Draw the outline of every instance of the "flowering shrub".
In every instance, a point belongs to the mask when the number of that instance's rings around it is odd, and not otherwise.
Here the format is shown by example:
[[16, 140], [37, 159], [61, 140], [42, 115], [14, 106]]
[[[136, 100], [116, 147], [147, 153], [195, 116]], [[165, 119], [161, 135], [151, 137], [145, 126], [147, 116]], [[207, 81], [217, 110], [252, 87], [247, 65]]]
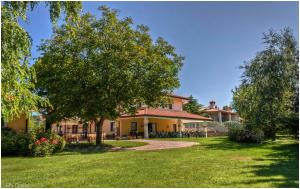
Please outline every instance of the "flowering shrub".
[[63, 150], [65, 145], [65, 142], [63, 138], [58, 135], [57, 135], [54, 133], [50, 133], [41, 129], [36, 129], [32, 134], [34, 141], [35, 142], [30, 145], [30, 149], [31, 151], [33, 156], [47, 156], [52, 154]]
[[22, 155], [43, 156], [47, 156], [59, 152], [63, 150], [65, 146], [65, 142], [63, 138], [58, 135], [54, 133], [50, 133], [39, 127], [30, 133], [17, 133], [12, 130], [8, 129], [2, 129], [1, 138], [2, 139], [1, 144], [2, 147], [1, 152], [2, 155]]
[[53, 151], [54, 153], [62, 151], [64, 148], [66, 143], [64, 139], [62, 139], [64, 138], [60, 136], [55, 134], [56, 133], [52, 133], [51, 138], [51, 144], [55, 146], [54, 147]]
[[39, 139], [34, 142], [35, 143], [31, 145], [32, 155], [35, 156], [44, 156], [51, 155], [53, 153], [54, 145], [51, 144], [47, 138], [43, 137]]

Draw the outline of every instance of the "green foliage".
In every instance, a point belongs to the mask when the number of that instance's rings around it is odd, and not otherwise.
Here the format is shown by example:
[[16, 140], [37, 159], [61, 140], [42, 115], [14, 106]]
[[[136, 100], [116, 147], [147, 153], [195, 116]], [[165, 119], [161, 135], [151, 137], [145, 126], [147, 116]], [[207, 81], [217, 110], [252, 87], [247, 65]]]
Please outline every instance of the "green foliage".
[[[2, 85], [1, 96], [1, 114], [5, 121], [9, 121], [20, 116], [20, 115], [25, 113], [28, 116], [31, 111], [36, 109], [40, 106], [48, 106], [49, 104], [45, 98], [40, 97], [34, 93], [36, 76], [35, 78], [35, 71], [29, 65], [29, 60], [31, 55], [30, 51], [31, 47], [31, 39], [28, 33], [19, 24], [20, 19], [27, 22], [26, 14], [29, 9], [32, 11], [39, 2], [30, 2], [24, 1], [20, 2], [16, 1], [6, 1], [1, 4], [1, 81]], [[46, 2], [46, 5], [50, 5], [50, 11], [51, 19], [54, 23], [63, 9], [66, 14], [66, 18], [73, 20], [77, 20], [75, 16], [79, 13], [81, 6], [81, 2]]]
[[29, 121], [28, 126], [30, 131], [31, 130], [32, 130], [40, 127], [45, 128], [45, 122], [38, 114], [38, 116], [30, 114], [32, 115], [28, 117]]
[[50, 143], [48, 139], [44, 140], [42, 140], [46, 138], [40, 138], [42, 139], [38, 140], [34, 143], [30, 145], [30, 150], [32, 151], [32, 155], [35, 157], [39, 157], [48, 156], [52, 154], [54, 150], [54, 146]]
[[34, 139], [47, 138], [49, 139], [51, 137], [51, 133], [47, 130], [44, 130], [46, 129], [42, 127], [38, 127], [32, 130], [32, 135], [36, 138]]
[[224, 105], [222, 109], [225, 110], [231, 109], [231, 107], [227, 105], [225, 105], [225, 107]]
[[10, 129], [4, 128], [6, 129], [2, 129], [1, 138], [1, 154], [5, 156], [10, 155], [21, 155], [26, 156], [30, 155], [35, 156], [45, 156], [50, 155], [54, 153], [61, 152], [65, 146], [65, 142], [63, 138], [55, 134], [51, 134], [41, 129], [34, 130], [30, 133], [17, 133]]
[[251, 129], [246, 127], [245, 125], [236, 123], [233, 124], [231, 123], [228, 128], [229, 131], [228, 132], [229, 139], [234, 140], [232, 141], [251, 143], [261, 143], [264, 139], [264, 132], [260, 129], [254, 128], [256, 129]]
[[63, 151], [65, 147], [66, 143], [66, 142], [63, 137], [60, 136], [54, 133], [51, 133], [51, 137], [52, 141], [57, 141], [57, 143], [54, 147], [54, 148], [53, 152], [55, 153]]
[[247, 125], [251, 125], [252, 128], [259, 128], [264, 131], [266, 138], [270, 138], [274, 139], [277, 131], [278, 124], [280, 124], [280, 118], [290, 114], [290, 112], [294, 112], [298, 111], [297, 105], [298, 99], [298, 52], [297, 43], [290, 29], [286, 28], [279, 33], [275, 33], [271, 29], [268, 33], [264, 34], [263, 42], [266, 46], [266, 49], [258, 53], [256, 57], [241, 67], [244, 71], [242, 78], [242, 82], [239, 87], [233, 91], [233, 106], [244, 120]]
[[100, 138], [104, 119], [113, 119], [117, 117], [122, 113], [135, 113], [137, 108], [137, 104], [144, 103], [150, 106], [157, 106], [166, 100], [166, 95], [171, 93], [173, 89], [179, 86], [178, 73], [182, 65], [183, 58], [175, 53], [175, 48], [167, 43], [164, 39], [160, 38], [153, 42], [146, 26], [137, 26], [134, 30], [132, 18], [119, 19], [117, 10], [112, 10], [106, 7], [101, 7], [102, 16], [98, 19], [89, 14], [83, 15], [77, 25], [68, 26], [66, 25], [56, 28], [51, 39], [44, 42], [40, 47], [43, 56], [36, 62], [34, 66], [37, 72], [39, 94], [49, 99], [54, 108], [47, 110], [54, 120], [60, 120], [66, 118], [79, 117], [85, 120], [94, 120], [97, 127], [97, 144], [101, 143]]
[[289, 115], [285, 115], [285, 116], [280, 118], [280, 124], [278, 130], [284, 133], [291, 134], [289, 135], [294, 135], [296, 139], [299, 138], [299, 114], [297, 113], [290, 113]]
[[203, 107], [203, 105], [198, 103], [197, 99], [195, 99], [192, 95], [190, 96], [189, 97], [189, 102], [183, 105], [183, 110], [188, 112], [191, 113], [195, 114], [202, 115], [201, 110]]
[[33, 139], [33, 142], [29, 145], [29, 149], [30, 149], [32, 155], [36, 157], [37, 156], [48, 156], [53, 154], [54, 153], [61, 152], [64, 148], [66, 143], [62, 137], [54, 133], [51, 133], [46, 130], [43, 128], [38, 128], [33, 131], [32, 131], [31, 135]]
[[1, 155], [5, 156], [8, 155], [29, 155], [29, 146], [32, 141], [30, 134], [24, 133], [17, 133], [11, 129], [5, 128], [1, 130]]

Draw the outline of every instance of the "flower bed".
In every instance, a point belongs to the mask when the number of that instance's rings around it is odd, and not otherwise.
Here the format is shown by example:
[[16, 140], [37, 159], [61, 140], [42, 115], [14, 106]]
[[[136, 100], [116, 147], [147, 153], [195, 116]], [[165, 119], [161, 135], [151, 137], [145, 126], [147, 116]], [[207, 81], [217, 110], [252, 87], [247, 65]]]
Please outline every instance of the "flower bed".
[[2, 130], [2, 148], [1, 155], [21, 155], [28, 156], [28, 155], [36, 157], [39, 156], [47, 156], [61, 151], [64, 149], [65, 143], [64, 139], [57, 134], [48, 132], [41, 128], [40, 128], [28, 133], [15, 133], [14, 131], [7, 129]]

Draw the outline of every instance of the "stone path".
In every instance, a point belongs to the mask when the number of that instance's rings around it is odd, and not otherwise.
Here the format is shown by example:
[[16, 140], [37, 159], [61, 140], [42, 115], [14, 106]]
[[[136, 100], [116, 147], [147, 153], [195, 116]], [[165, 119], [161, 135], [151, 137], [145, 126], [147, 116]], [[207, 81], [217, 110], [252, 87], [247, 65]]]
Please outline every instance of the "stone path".
[[178, 148], [189, 147], [194, 145], [198, 145], [200, 143], [194, 142], [176, 141], [169, 141], [151, 140], [139, 139], [131, 140], [131, 141], [142, 142], [148, 143], [148, 144], [143, 146], [133, 147], [128, 148], [126, 149], [133, 150], [147, 151], [150, 150], [158, 150], [165, 149]]

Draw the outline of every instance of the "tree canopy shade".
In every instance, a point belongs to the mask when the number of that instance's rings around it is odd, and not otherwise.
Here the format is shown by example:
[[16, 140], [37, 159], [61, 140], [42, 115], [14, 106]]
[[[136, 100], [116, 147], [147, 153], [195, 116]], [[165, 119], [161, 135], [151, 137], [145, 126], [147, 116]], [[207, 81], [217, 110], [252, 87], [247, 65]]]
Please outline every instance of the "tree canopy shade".
[[299, 69], [298, 64], [299, 59], [298, 52], [297, 43], [293, 36], [291, 31], [289, 28], [285, 28], [279, 34], [271, 30], [263, 35], [263, 42], [266, 46], [265, 50], [258, 53], [256, 57], [241, 67], [244, 71], [242, 78], [242, 82], [239, 87], [233, 91], [233, 105], [234, 107], [246, 121], [249, 126], [262, 129], [267, 137], [275, 139], [276, 133], [276, 128], [283, 118], [290, 115], [298, 114], [299, 91], [298, 74]]
[[[1, 106], [2, 118], [7, 121], [20, 116], [20, 114], [27, 114], [34, 109], [37, 109], [37, 106], [42, 105], [47, 105], [48, 103], [46, 99], [38, 96], [33, 92], [35, 87], [35, 71], [27, 64], [30, 57], [31, 39], [29, 35], [19, 24], [19, 18], [27, 22], [26, 14], [29, 9], [32, 11], [39, 2], [29, 2], [25, 1], [21, 2], [15, 1], [6, 1], [2, 3], [1, 8], [2, 13], [1, 16], [1, 81], [2, 85], [1, 98]], [[81, 8], [81, 2], [44, 2], [48, 7], [49, 5], [51, 21], [55, 23], [63, 9], [66, 14], [66, 19], [73, 21], [77, 19]]]
[[150, 106], [156, 106], [166, 100], [166, 95], [172, 92], [174, 88], [179, 87], [178, 73], [182, 65], [183, 57], [175, 53], [175, 48], [167, 43], [162, 37], [153, 42], [148, 32], [148, 27], [140, 25], [133, 29], [133, 22], [131, 18], [119, 19], [117, 10], [112, 10], [106, 7], [101, 7], [102, 16], [98, 19], [89, 14], [83, 15], [77, 25], [73, 25], [71, 29], [64, 25], [56, 29], [51, 39], [44, 42], [40, 47], [42, 55], [34, 66], [37, 71], [37, 84], [40, 95], [48, 98], [54, 109], [47, 110], [54, 115], [56, 121], [67, 118], [76, 117], [86, 120], [94, 120], [97, 130], [96, 141], [97, 145], [101, 144], [101, 137], [103, 121], [106, 119], [113, 119], [119, 116], [123, 113], [135, 113], [139, 103], [144, 103]]

